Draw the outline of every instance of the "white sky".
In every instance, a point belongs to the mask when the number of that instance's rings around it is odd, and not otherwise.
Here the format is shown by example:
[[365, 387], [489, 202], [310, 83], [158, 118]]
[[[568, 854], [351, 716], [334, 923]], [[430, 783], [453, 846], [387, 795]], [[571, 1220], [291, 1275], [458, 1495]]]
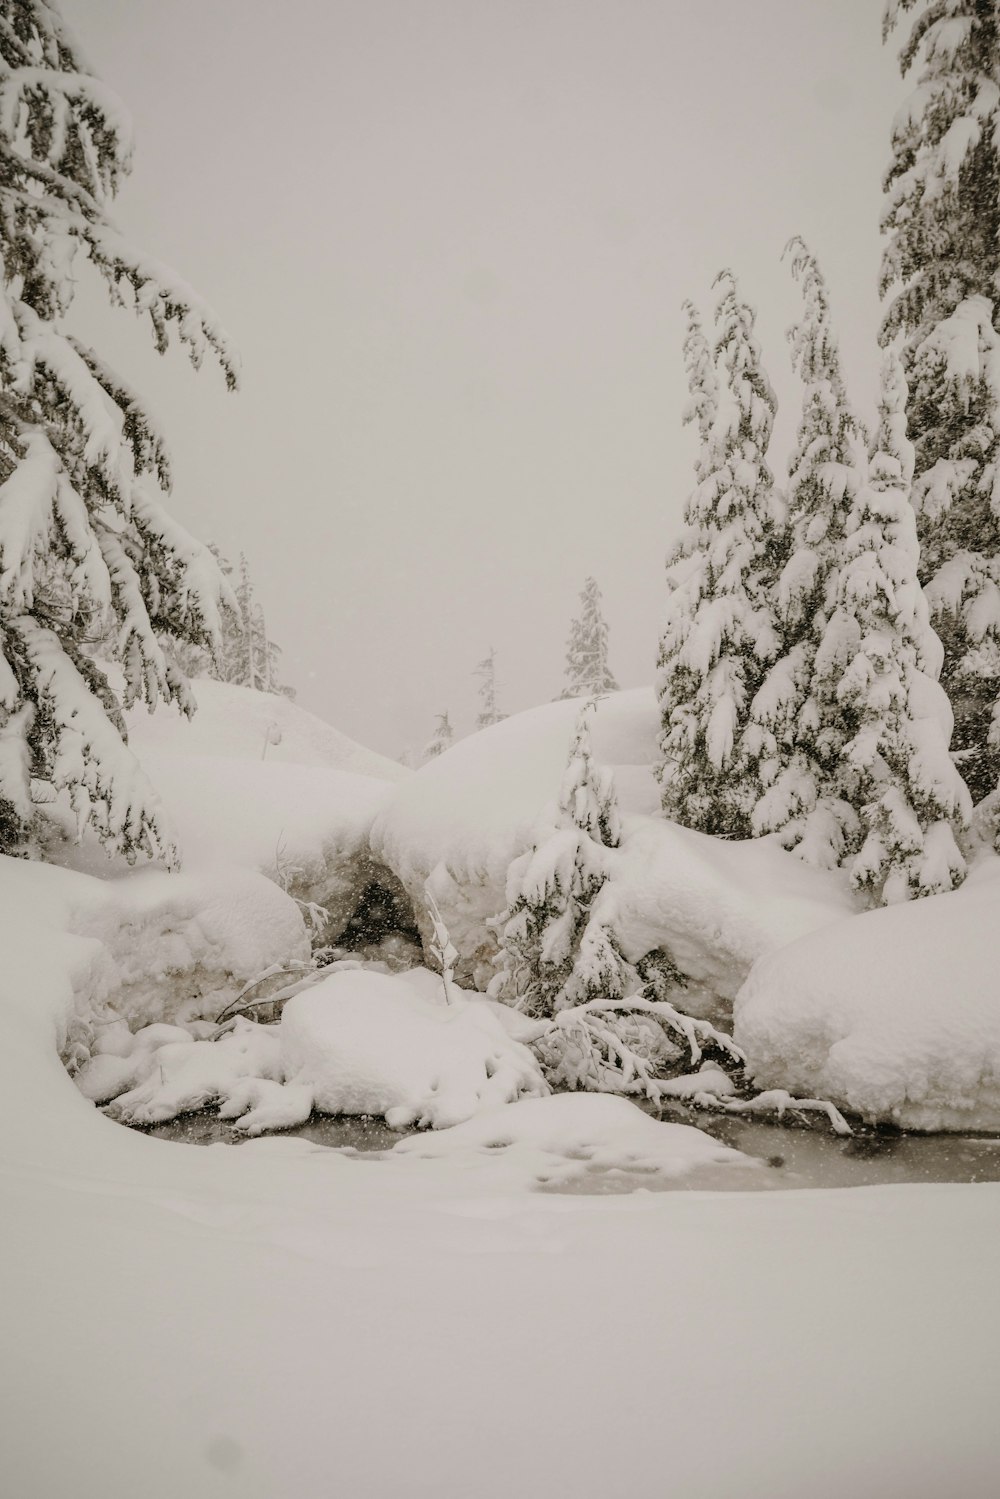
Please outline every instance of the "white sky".
[[585, 575], [598, 576], [611, 631], [611, 664], [624, 687], [651, 681], [664, 595], [663, 562], [690, 486], [693, 436], [682, 429], [681, 299], [691, 294], [709, 314], [714, 271], [730, 263], [756, 307], [767, 367], [783, 401], [773, 465], [779, 469], [797, 413], [783, 334], [798, 302], [780, 251], [792, 232], [804, 234], [826, 270], [855, 401], [869, 412], [875, 391], [880, 189], [891, 117], [904, 94], [892, 47], [881, 49], [878, 0], [271, 0], [61, 0], [93, 66], [121, 95], [136, 119], [137, 161], [115, 217], [136, 242], [184, 276], [215, 306], [243, 354], [243, 392], [230, 397], [214, 368], [195, 376], [177, 353], [160, 361], [128, 314], [84, 312], [87, 336], [147, 394], [175, 452], [174, 513], [233, 558], [244, 550], [298, 701], [391, 755], [427, 740], [442, 709], [463, 732], [476, 712], [474, 664], [495, 645], [503, 710], [551, 699], [561, 686], [566, 634]]

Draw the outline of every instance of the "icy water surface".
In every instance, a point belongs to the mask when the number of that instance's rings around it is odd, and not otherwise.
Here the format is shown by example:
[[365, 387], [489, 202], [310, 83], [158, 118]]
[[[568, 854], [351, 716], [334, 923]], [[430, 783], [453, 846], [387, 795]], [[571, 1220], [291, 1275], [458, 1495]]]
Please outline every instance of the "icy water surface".
[[[647, 1173], [598, 1170], [546, 1191], [589, 1194], [626, 1192], [641, 1187], [653, 1190], [760, 1190], [846, 1187], [910, 1183], [970, 1183], [1000, 1181], [1000, 1139], [991, 1137], [904, 1134], [887, 1131], [864, 1131], [846, 1139], [820, 1130], [732, 1117], [714, 1117], [688, 1110], [676, 1110], [662, 1117], [697, 1126], [721, 1141], [761, 1161], [763, 1169], [750, 1171], [740, 1166], [708, 1166], [673, 1179]], [[324, 1146], [370, 1152], [389, 1150], [403, 1135], [388, 1128], [380, 1118], [315, 1116], [287, 1134]], [[228, 1123], [204, 1111], [144, 1131], [159, 1138], [200, 1145], [241, 1142], [242, 1138]]]

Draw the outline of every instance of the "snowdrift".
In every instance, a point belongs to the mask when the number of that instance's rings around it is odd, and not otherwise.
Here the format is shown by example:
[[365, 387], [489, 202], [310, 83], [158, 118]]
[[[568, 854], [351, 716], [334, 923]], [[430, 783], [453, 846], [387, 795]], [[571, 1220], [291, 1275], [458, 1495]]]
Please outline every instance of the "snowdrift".
[[735, 1003], [735, 1037], [747, 1054], [757, 1084], [822, 1095], [855, 1114], [917, 1130], [1000, 1130], [1000, 858], [985, 854], [959, 891], [870, 912], [809, 935], [756, 962]]
[[160, 705], [152, 715], [139, 706], [126, 713], [131, 748], [143, 759], [148, 751], [177, 755], [274, 762], [332, 768], [389, 782], [401, 782], [411, 774], [405, 767], [363, 746], [287, 698], [200, 677], [190, 683], [199, 708], [190, 720], [173, 705]]
[[[322, 939], [333, 942], [341, 935], [372, 877], [386, 878], [385, 872], [371, 869], [368, 840], [371, 823], [395, 784], [411, 773], [356, 743], [286, 699], [213, 681], [194, 682], [199, 711], [189, 721], [175, 707], [161, 705], [153, 715], [138, 706], [127, 714], [130, 745], [165, 804], [181, 849], [185, 871], [206, 871], [221, 863], [260, 871], [299, 901], [320, 906], [327, 912]], [[99, 878], [127, 875], [128, 865], [121, 859], [112, 861], [90, 835], [77, 847], [73, 821], [58, 806], [49, 810], [48, 858]]]
[[[691, 985], [685, 1007], [694, 1013], [727, 1007], [755, 960], [762, 954], [856, 910], [843, 876], [809, 868], [769, 839], [727, 844], [666, 822], [658, 815], [659, 795], [653, 772], [660, 713], [651, 689], [638, 689], [601, 698], [590, 722], [594, 759], [613, 768], [625, 833], [622, 849], [610, 855], [615, 926], [627, 956], [634, 961], [656, 946], [667, 946]], [[423, 903], [424, 886], [429, 880], [461, 959], [458, 972], [464, 983], [483, 990], [493, 973], [496, 939], [486, 923], [504, 908], [507, 871], [511, 860], [530, 846], [536, 831], [551, 823], [569, 744], [582, 703], [571, 699], [526, 711], [460, 742], [395, 788], [374, 821], [371, 836], [373, 855], [393, 871], [407, 891], [426, 939], [431, 934]]]

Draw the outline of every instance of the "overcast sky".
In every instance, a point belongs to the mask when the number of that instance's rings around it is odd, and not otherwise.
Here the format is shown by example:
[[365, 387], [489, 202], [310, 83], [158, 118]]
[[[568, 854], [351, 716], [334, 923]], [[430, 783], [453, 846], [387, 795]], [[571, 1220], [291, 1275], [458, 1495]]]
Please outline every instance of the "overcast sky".
[[127, 313], [83, 314], [88, 336], [149, 396], [175, 451], [174, 513], [198, 535], [247, 560], [300, 703], [390, 755], [426, 741], [444, 708], [463, 732], [476, 714], [474, 665], [495, 645], [501, 708], [514, 712], [559, 692], [568, 624], [587, 573], [599, 578], [611, 631], [611, 664], [623, 687], [651, 681], [664, 598], [663, 563], [691, 483], [693, 436], [682, 427], [681, 300], [690, 294], [710, 313], [714, 271], [731, 264], [758, 313], [766, 364], [783, 403], [772, 460], [779, 470], [797, 414], [783, 331], [796, 312], [796, 290], [779, 256], [790, 234], [803, 233], [826, 271], [853, 395], [866, 413], [875, 405], [879, 195], [891, 117], [903, 95], [893, 48], [881, 48], [878, 0], [62, 0], [93, 68], [119, 92], [135, 118], [137, 157], [115, 217], [137, 243], [175, 268], [215, 306], [243, 354], [243, 391], [231, 396], [213, 368], [195, 376], [177, 353], [161, 361]]

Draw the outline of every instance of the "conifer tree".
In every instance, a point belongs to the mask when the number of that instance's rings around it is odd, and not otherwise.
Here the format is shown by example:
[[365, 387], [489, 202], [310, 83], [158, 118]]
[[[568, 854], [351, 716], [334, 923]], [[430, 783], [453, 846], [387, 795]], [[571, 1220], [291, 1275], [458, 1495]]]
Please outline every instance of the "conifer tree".
[[[163, 642], [168, 652], [188, 677], [200, 676], [294, 699], [294, 689], [279, 683], [281, 649], [268, 635], [264, 613], [255, 596], [245, 555], [240, 553], [239, 583], [233, 589], [235, 607], [223, 613], [219, 648], [214, 655], [204, 648], [168, 641]], [[234, 568], [213, 542], [208, 545], [226, 579], [232, 579]]]
[[114, 654], [125, 674], [124, 705], [172, 700], [189, 712], [194, 705], [181, 672], [166, 658], [158, 634], [210, 647], [219, 635], [218, 607], [227, 592], [214, 561], [168, 514], [162, 501], [171, 481], [166, 445], [140, 399], [97, 353], [68, 334], [64, 321], [75, 291], [77, 263], [87, 259], [103, 279], [112, 302], [131, 306], [149, 324], [158, 351], [177, 339], [196, 367], [212, 353], [234, 387], [235, 360], [211, 312], [165, 268], [135, 251], [114, 228], [106, 212], [131, 163], [130, 124], [118, 100], [88, 71], [51, 0], [8, 0], [0, 17], [0, 511], [0, 827], [4, 847], [12, 847], [32, 818], [32, 781], [68, 795], [81, 827], [91, 823], [105, 844], [133, 858], [139, 852], [173, 861], [175, 853], [159, 801], [126, 746], [121, 706], [101, 669], [83, 652], [84, 645], [114, 626]]
[[535, 1016], [550, 1016], [560, 1010], [600, 996], [616, 999], [641, 986], [633, 968], [625, 961], [607, 924], [592, 917], [592, 907], [607, 878], [606, 850], [619, 847], [621, 826], [611, 771], [594, 766], [587, 719], [593, 704], [586, 704], [578, 716], [560, 792], [558, 826], [511, 865], [508, 881], [508, 908], [500, 918], [502, 971], [490, 986], [490, 993]]
[[849, 518], [864, 476], [864, 432], [849, 407], [831, 322], [828, 294], [817, 262], [800, 238], [789, 242], [792, 274], [802, 285], [803, 313], [789, 331], [793, 365], [803, 384], [803, 402], [788, 480], [788, 556], [778, 584], [778, 619], [783, 649], [753, 701], [752, 713], [763, 761], [766, 790], [752, 813], [754, 834], [781, 831], [786, 846], [798, 848], [804, 858], [823, 867], [836, 867], [846, 855], [857, 832], [856, 811], [837, 789], [841, 756], [848, 731], [837, 696], [838, 680], [849, 658], [850, 640], [837, 633], [844, 621], [837, 611], [838, 580]]
[[580, 616], [573, 621], [567, 648], [565, 675], [567, 679], [566, 685], [560, 695], [561, 699], [600, 696], [618, 690], [618, 685], [608, 665], [608, 628], [602, 614], [600, 589], [594, 577], [587, 577], [580, 596], [581, 606]]
[[891, 345], [883, 361], [880, 425], [866, 483], [860, 488], [849, 519], [838, 586], [838, 613], [844, 621], [840, 636], [851, 641], [851, 658], [835, 689], [842, 718], [852, 731], [842, 753], [841, 786], [857, 810], [863, 843], [849, 865], [853, 883], [884, 903], [945, 891], [960, 883], [966, 870], [955, 836], [971, 815], [970, 795], [948, 752], [953, 713], [938, 680], [942, 653], [917, 576], [919, 552], [915, 517], [908, 493], [913, 453], [905, 432], [905, 379], [896, 351]]
[[685, 350], [691, 394], [686, 416], [697, 422], [705, 440], [696, 465], [697, 485], [686, 506], [686, 532], [672, 558], [672, 587], [658, 661], [657, 691], [662, 715], [660, 774], [664, 812], [671, 818], [705, 832], [740, 837], [749, 836], [751, 814], [762, 789], [759, 741], [750, 734], [750, 705], [780, 645], [771, 596], [783, 545], [781, 507], [766, 460], [776, 402], [760, 361], [751, 308], [740, 300], [732, 272], [723, 270], [715, 282], [720, 288], [713, 376], [710, 381], [694, 313], [690, 310]]
[[447, 711], [438, 716], [437, 725], [431, 739], [426, 746], [423, 753], [424, 762], [439, 756], [447, 750], [453, 744], [454, 734]]
[[995, 0], [889, 0], [882, 33], [887, 38], [905, 12], [916, 12], [899, 59], [904, 76], [919, 65], [916, 87], [894, 119], [883, 224], [887, 236], [880, 287], [887, 303], [882, 332], [883, 343], [903, 335], [902, 357], [909, 388], [909, 429], [916, 453], [913, 495], [922, 550], [921, 576], [946, 653], [941, 679], [952, 701], [956, 716], [955, 752], [976, 801], [994, 788], [1000, 768], [1000, 726], [991, 732], [991, 714], [1000, 684], [1000, 385], [997, 350], [1000, 263], [1000, 10]]
[[491, 646], [487, 655], [474, 669], [474, 674], [480, 678], [479, 696], [480, 700], [480, 709], [476, 719], [476, 728], [481, 729], [489, 727], [503, 720], [507, 716], [500, 712], [497, 705], [496, 686], [495, 649]]

